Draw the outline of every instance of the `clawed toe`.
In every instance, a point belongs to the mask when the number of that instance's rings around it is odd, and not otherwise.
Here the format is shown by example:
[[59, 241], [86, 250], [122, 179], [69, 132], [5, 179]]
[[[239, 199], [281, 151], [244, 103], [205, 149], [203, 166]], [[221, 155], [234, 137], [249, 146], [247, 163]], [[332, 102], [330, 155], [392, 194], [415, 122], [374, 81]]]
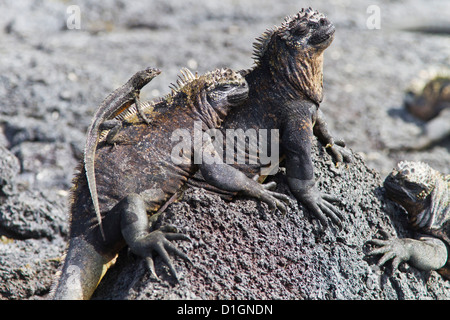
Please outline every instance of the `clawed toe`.
[[132, 248], [132, 251], [145, 259], [147, 266], [152, 276], [158, 279], [155, 269], [153, 254], [157, 253], [169, 269], [170, 273], [178, 283], [178, 276], [169, 253], [170, 254], [181, 257], [185, 261], [192, 265], [193, 264], [189, 257], [172, 243], [169, 241], [174, 241], [178, 240], [185, 241], [191, 241], [191, 239], [186, 235], [174, 232], [164, 232], [160, 230], [166, 230], [173, 231], [172, 227], [168, 226], [152, 232], [136, 242], [140, 242]]

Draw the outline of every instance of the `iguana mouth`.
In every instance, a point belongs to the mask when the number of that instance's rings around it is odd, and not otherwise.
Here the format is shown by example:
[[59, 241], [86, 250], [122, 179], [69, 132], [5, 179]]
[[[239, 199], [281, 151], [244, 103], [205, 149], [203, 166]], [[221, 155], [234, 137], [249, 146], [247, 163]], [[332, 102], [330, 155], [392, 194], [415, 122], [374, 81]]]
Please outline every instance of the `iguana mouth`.
[[328, 24], [330, 25], [321, 28], [314, 33], [309, 40], [309, 44], [316, 45], [322, 43], [332, 38], [335, 32], [335, 28], [333, 24]]
[[401, 180], [400, 180], [396, 178], [396, 173], [398, 172], [393, 172], [395, 173], [392, 173], [385, 179], [384, 186], [387, 192], [388, 197], [392, 199], [392, 198], [399, 202], [405, 202], [409, 199], [409, 202], [415, 202], [417, 201], [415, 197], [410, 193], [408, 189], [403, 186]]
[[246, 90], [242, 90], [242, 92], [238, 92], [234, 94], [228, 96], [227, 101], [231, 104], [235, 105], [243, 103], [248, 97], [248, 91]]

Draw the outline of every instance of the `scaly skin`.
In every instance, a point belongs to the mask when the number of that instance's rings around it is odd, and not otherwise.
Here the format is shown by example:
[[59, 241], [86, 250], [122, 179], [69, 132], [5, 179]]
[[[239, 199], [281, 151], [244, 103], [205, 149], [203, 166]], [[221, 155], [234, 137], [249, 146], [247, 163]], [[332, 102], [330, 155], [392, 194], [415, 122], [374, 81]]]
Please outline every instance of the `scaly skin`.
[[[280, 138], [280, 159], [285, 158], [286, 174], [290, 189], [296, 198], [318, 218], [323, 226], [327, 226], [329, 217], [336, 225], [341, 225], [341, 212], [329, 202], [339, 200], [337, 197], [319, 192], [314, 181], [313, 166], [311, 155], [311, 140], [315, 134], [339, 162], [351, 162], [351, 152], [343, 148], [341, 144], [335, 142], [328, 129], [319, 105], [322, 100], [323, 78], [323, 53], [333, 40], [335, 29], [332, 23], [322, 14], [309, 8], [301, 10], [295, 17], [287, 17], [281, 26], [265, 32], [254, 44], [256, 66], [250, 70], [243, 72], [250, 88], [249, 98], [241, 107], [230, 111], [221, 128], [225, 136], [227, 129], [241, 129], [245, 132], [249, 129], [272, 129], [279, 130]], [[260, 161], [256, 164], [237, 164], [233, 165], [250, 176], [259, 174], [263, 166]], [[197, 175], [195, 179], [191, 180], [191, 184], [198, 186], [206, 186]], [[215, 192], [219, 190], [209, 188]]]
[[[140, 90], [155, 77], [162, 72], [154, 68], [147, 68], [136, 73], [123, 85], [110, 94], [100, 105], [95, 114], [87, 133], [87, 138], [85, 148], [84, 157], [87, 179], [99, 225], [103, 238], [104, 236], [98, 200], [94, 169], [95, 153], [100, 136], [100, 132], [104, 126], [111, 126], [111, 122], [116, 116], [131, 106], [132, 102], [136, 104], [138, 110], [145, 121], [148, 122], [140, 107], [139, 98]], [[112, 121], [113, 126], [120, 124], [116, 121]]]
[[447, 247], [450, 243], [450, 175], [445, 176], [424, 163], [416, 162], [402, 161], [394, 171], [386, 178], [384, 183], [387, 197], [401, 206], [407, 211], [410, 227], [414, 229], [420, 237], [416, 239], [405, 238], [384, 240], [375, 239], [371, 242], [381, 247], [371, 250], [370, 255], [383, 255], [378, 262], [380, 266], [392, 259], [393, 272], [401, 262], [407, 262], [421, 270], [436, 270], [446, 277], [450, 279], [450, 267], [448, 263], [448, 252]]
[[[218, 127], [230, 108], [240, 105], [248, 96], [248, 87], [244, 78], [240, 75], [228, 69], [222, 69], [198, 77], [186, 71], [173, 92], [158, 102], [143, 105], [143, 109], [150, 121], [150, 126], [139, 121], [136, 108], [131, 107], [116, 118], [124, 122], [122, 129], [115, 133], [115, 137], [128, 143], [117, 143], [113, 146], [105, 140], [101, 140], [96, 151], [95, 160], [95, 171], [99, 203], [106, 238], [102, 238], [99, 226], [97, 222], [83, 165], [75, 178], [72, 192], [69, 248], [64, 263], [61, 276], [54, 292], [54, 299], [87, 299], [91, 296], [109, 265], [113, 262], [119, 250], [126, 245], [137, 255], [145, 259], [152, 274], [156, 276], [153, 264], [152, 254], [155, 250], [168, 266], [172, 275], [177, 279], [176, 272], [170, 260], [169, 253], [177, 255], [188, 261], [188, 257], [169, 241], [174, 240], [188, 240], [187, 236], [161, 229], [150, 232], [148, 215], [166, 207], [182, 189], [189, 177], [199, 169], [211, 184], [231, 189], [267, 202], [271, 208], [287, 209], [281, 201], [288, 201], [287, 197], [269, 190], [274, 184], [262, 185], [250, 179], [231, 166], [223, 166], [217, 167], [213, 164], [193, 163], [197, 152], [194, 147], [183, 151], [186, 162], [175, 163], [171, 154], [178, 142], [172, 140], [177, 129], [185, 130], [194, 128], [194, 123], [199, 123], [203, 130]], [[205, 150], [212, 153], [211, 143], [205, 142]]]

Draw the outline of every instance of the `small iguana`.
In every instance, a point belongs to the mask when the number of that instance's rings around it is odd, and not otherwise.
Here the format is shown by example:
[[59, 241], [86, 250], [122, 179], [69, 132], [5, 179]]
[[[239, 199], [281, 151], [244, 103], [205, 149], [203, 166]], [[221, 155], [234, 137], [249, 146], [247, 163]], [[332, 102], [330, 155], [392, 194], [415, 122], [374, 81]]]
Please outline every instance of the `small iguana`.
[[380, 266], [392, 259], [393, 272], [401, 262], [407, 262], [421, 270], [436, 270], [450, 280], [450, 266], [448, 252], [450, 241], [450, 175], [445, 176], [422, 162], [401, 161], [397, 166], [388, 176], [385, 180], [384, 185], [387, 197], [407, 210], [409, 224], [418, 233], [418, 239], [409, 238], [384, 240], [374, 239], [370, 242], [382, 247], [371, 250], [368, 255], [383, 255], [378, 262]]
[[[195, 123], [201, 123], [202, 129], [217, 128], [230, 108], [240, 105], [248, 97], [248, 85], [243, 77], [229, 69], [222, 69], [199, 76], [185, 71], [176, 88], [167, 96], [158, 102], [142, 104], [144, 111], [151, 121], [149, 125], [137, 120], [137, 109], [131, 107], [116, 118], [124, 121], [122, 129], [117, 133], [115, 138], [127, 140], [126, 144], [117, 143], [113, 148], [107, 141], [101, 140], [96, 151], [95, 160], [95, 171], [100, 211], [102, 215], [105, 237], [101, 236], [83, 166], [81, 165], [73, 183], [70, 208], [70, 239], [60, 278], [54, 291], [54, 299], [89, 299], [105, 272], [121, 248], [127, 245], [132, 252], [145, 259], [151, 272], [155, 275], [152, 256], [152, 252], [157, 252], [169, 268], [170, 273], [177, 279], [176, 272], [171, 262], [168, 251], [188, 260], [187, 256], [168, 240], [186, 240], [190, 238], [182, 234], [167, 232], [161, 229], [150, 232], [148, 214], [164, 208], [183, 187], [190, 176], [200, 169], [211, 184], [257, 198], [267, 203], [272, 208], [286, 209], [284, 202], [289, 200], [287, 196], [269, 190], [275, 185], [271, 183], [262, 185], [230, 166], [218, 166], [207, 163], [195, 164], [193, 160], [197, 151], [192, 147], [187, 150], [183, 150], [182, 155], [187, 161], [176, 164], [172, 152], [177, 141], [171, 141], [173, 134], [179, 130], [192, 130]], [[213, 152], [210, 141], [206, 138], [204, 150]], [[181, 155], [177, 151], [175, 156]]]
[[84, 155], [84, 161], [86, 170], [86, 174], [89, 188], [102, 235], [104, 238], [104, 232], [102, 227], [100, 211], [98, 201], [94, 168], [95, 154], [101, 131], [107, 128], [112, 129], [115, 133], [121, 126], [121, 121], [113, 119], [119, 114], [130, 107], [134, 102], [140, 115], [148, 125], [149, 121], [143, 112], [139, 100], [140, 90], [154, 78], [162, 72], [158, 69], [154, 68], [147, 68], [136, 73], [123, 85], [108, 95], [98, 108], [88, 129]]
[[[339, 162], [351, 162], [351, 152], [344, 148], [342, 144], [336, 143], [330, 133], [319, 106], [323, 96], [323, 53], [333, 40], [336, 27], [322, 14], [309, 8], [301, 10], [295, 17], [287, 17], [281, 26], [266, 31], [254, 44], [255, 66], [250, 70], [242, 71], [249, 86], [249, 97], [240, 108], [232, 109], [220, 128], [226, 136], [227, 129], [241, 129], [245, 132], [250, 129], [274, 129], [279, 130], [280, 142], [280, 159], [284, 157], [288, 184], [294, 196], [318, 218], [323, 226], [327, 226], [327, 216], [335, 223], [340, 225], [341, 213], [329, 201], [339, 201], [337, 197], [319, 192], [315, 184], [311, 154], [311, 141], [314, 133]], [[248, 163], [233, 165], [250, 176], [260, 173], [262, 166], [260, 162], [254, 165]], [[220, 194], [213, 188], [208, 188], [198, 175], [190, 183]], [[267, 140], [272, 141], [270, 136]]]
[[445, 69], [437, 71], [430, 70], [421, 72], [421, 77], [413, 81], [404, 98], [404, 105], [406, 110], [415, 117], [424, 121], [423, 128], [421, 135], [412, 139], [409, 146], [403, 146], [399, 149], [412, 150], [422, 150], [427, 148], [445, 138], [450, 136], [450, 70]]

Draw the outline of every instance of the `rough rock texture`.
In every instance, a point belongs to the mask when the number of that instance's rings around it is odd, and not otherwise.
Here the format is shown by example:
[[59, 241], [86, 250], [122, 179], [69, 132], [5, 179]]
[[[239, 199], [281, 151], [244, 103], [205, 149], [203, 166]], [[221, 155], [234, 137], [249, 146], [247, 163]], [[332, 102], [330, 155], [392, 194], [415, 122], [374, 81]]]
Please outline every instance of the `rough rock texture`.
[[[405, 219], [386, 216], [385, 211], [400, 212], [399, 208], [385, 201], [379, 174], [368, 168], [358, 156], [356, 164], [336, 169], [328, 155], [320, 155], [316, 149], [315, 160], [319, 189], [340, 194], [344, 201], [341, 208], [346, 214], [343, 231], [333, 228], [323, 231], [294, 199], [285, 217], [278, 212], [271, 213], [265, 204], [243, 199], [228, 203], [200, 189], [189, 190], [182, 201], [169, 207], [161, 222], [173, 225], [193, 239], [191, 244], [181, 245], [195, 263], [192, 269], [180, 259], [176, 261], [180, 279], [180, 285], [171, 284], [171, 277], [163, 263], [158, 264], [157, 273], [162, 281], [157, 281], [149, 276], [143, 261], [123, 252], [117, 264], [106, 277], [93, 297], [99, 299], [417, 299], [438, 299], [450, 297], [450, 284], [442, 279], [437, 273], [422, 273], [405, 266], [391, 277], [388, 269], [384, 273], [376, 267], [374, 259], [364, 256], [370, 245], [366, 242], [376, 236], [398, 234], [403, 237], [408, 234], [401, 226]], [[289, 193], [287, 186], [283, 181], [284, 176], [280, 173], [274, 178], [279, 184], [279, 190]]]
[[[193, 270], [176, 260], [182, 280], [180, 285], [173, 287], [164, 267], [157, 269], [164, 282], [151, 281], [141, 261], [124, 253], [97, 292], [97, 298], [143, 298], [218, 297], [220, 293], [225, 297], [259, 297], [376, 298], [450, 298], [449, 284], [434, 272], [423, 273], [406, 266], [400, 268], [403, 273], [379, 276], [373, 261], [364, 259], [365, 243], [381, 228], [390, 234], [394, 233], [388, 213], [401, 210], [381, 200], [380, 182], [399, 160], [421, 160], [445, 174], [450, 173], [450, 141], [445, 141], [423, 152], [387, 152], [419, 132], [423, 124], [407, 115], [402, 105], [404, 91], [420, 71], [431, 66], [450, 65], [450, 41], [448, 35], [404, 31], [403, 26], [436, 24], [448, 25], [450, 10], [448, 0], [376, 1], [380, 9], [381, 29], [370, 30], [366, 27], [368, 3], [359, 1], [305, 1], [289, 0], [275, 3], [271, 0], [221, 1], [125, 1], [111, 0], [99, 2], [76, 0], [69, 3], [80, 7], [81, 30], [68, 29], [66, 24], [68, 3], [63, 1], [18, 0], [1, 2], [0, 36], [2, 40], [0, 71], [0, 293], [1, 299], [38, 299], [46, 296], [65, 246], [67, 227], [67, 196], [74, 170], [84, 146], [86, 130], [98, 105], [109, 93], [127, 80], [134, 72], [148, 66], [158, 67], [164, 72], [142, 91], [142, 100], [169, 93], [168, 84], [175, 81], [181, 67], [188, 67], [201, 73], [220, 67], [249, 68], [252, 64], [252, 43], [265, 29], [281, 22], [285, 16], [308, 6], [325, 13], [336, 26], [335, 40], [324, 56], [324, 100], [321, 106], [331, 130], [363, 158], [368, 167], [377, 170], [375, 174], [360, 161], [340, 173], [317, 157], [317, 176], [336, 175], [337, 180], [323, 179], [319, 187], [339, 191], [347, 203], [341, 208], [347, 212], [344, 231], [331, 229], [322, 233], [294, 202], [286, 217], [266, 212], [264, 206], [247, 199], [227, 203], [198, 191], [188, 191], [185, 200], [170, 207], [166, 219], [193, 237], [193, 244], [182, 244], [197, 266]], [[207, 237], [200, 237], [197, 230], [202, 226]], [[398, 236], [408, 235], [402, 228]], [[183, 213], [193, 221], [182, 219]], [[200, 281], [194, 286], [196, 276]]]
[[8, 150], [0, 145], [0, 280], [0, 298], [9, 299], [23, 299], [35, 296], [45, 295], [50, 288], [55, 271], [59, 264], [60, 255], [65, 246], [63, 237], [67, 235], [67, 217], [65, 207], [61, 197], [55, 197], [36, 190], [30, 189], [16, 181], [20, 170], [19, 160]]

